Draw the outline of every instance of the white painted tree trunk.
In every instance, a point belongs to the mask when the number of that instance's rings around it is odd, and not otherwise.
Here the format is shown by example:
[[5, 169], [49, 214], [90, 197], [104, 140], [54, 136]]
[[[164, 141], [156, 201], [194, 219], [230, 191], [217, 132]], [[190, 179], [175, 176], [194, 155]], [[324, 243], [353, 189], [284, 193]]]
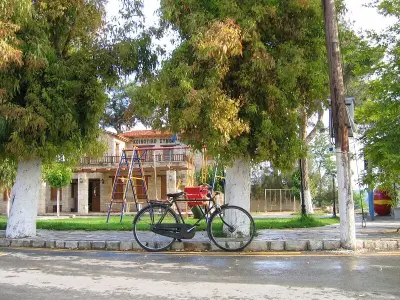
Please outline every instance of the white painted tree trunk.
[[[242, 158], [241, 159], [235, 160], [232, 166], [227, 168], [226, 173], [226, 184], [225, 191], [226, 203], [244, 208], [245, 210], [250, 211], [250, 193], [251, 189], [250, 176], [250, 166], [249, 162]], [[247, 222], [247, 219], [242, 221], [237, 219], [239, 216], [232, 214], [227, 214], [226, 217], [228, 221], [232, 220], [236, 220], [238, 223], [242, 224], [243, 228], [238, 228], [238, 232], [242, 232], [248, 235], [249, 229], [249, 222]], [[243, 217], [243, 214], [239, 215]]]
[[306, 210], [307, 215], [308, 214], [314, 214], [314, 211], [312, 202], [312, 198], [310, 189], [305, 189], [304, 192], [304, 198]]
[[22, 161], [18, 163], [17, 175], [15, 183], [12, 189], [11, 198], [11, 209], [9, 218], [7, 223], [6, 234], [6, 238], [20, 238], [34, 236], [36, 235], [37, 202], [40, 194], [41, 174], [41, 160], [31, 160], [29, 161]]
[[57, 217], [61, 216], [60, 215], [60, 190], [62, 189], [58, 188], [57, 189], [57, 204], [56, 202], [57, 209], [56, 207], [57, 213]]
[[304, 158], [302, 162], [303, 181], [304, 197], [304, 201], [307, 215], [308, 214], [313, 214], [314, 212], [310, 188], [309, 169], [308, 158]]
[[350, 164], [350, 153], [343, 153], [339, 147], [336, 151], [337, 174], [338, 186], [338, 199], [339, 203], [340, 225], [340, 231], [341, 247], [352, 250], [356, 250], [355, 218], [354, 213], [354, 204], [352, 188], [352, 184]]

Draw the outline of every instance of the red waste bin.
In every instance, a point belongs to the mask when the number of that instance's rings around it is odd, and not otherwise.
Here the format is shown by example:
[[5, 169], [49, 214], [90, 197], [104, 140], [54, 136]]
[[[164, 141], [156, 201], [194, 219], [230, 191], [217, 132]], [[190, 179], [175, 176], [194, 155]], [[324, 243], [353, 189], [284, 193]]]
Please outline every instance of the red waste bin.
[[379, 216], [386, 216], [390, 214], [391, 212], [391, 202], [392, 200], [390, 196], [384, 191], [379, 190], [375, 190], [374, 193], [374, 207], [375, 213]]

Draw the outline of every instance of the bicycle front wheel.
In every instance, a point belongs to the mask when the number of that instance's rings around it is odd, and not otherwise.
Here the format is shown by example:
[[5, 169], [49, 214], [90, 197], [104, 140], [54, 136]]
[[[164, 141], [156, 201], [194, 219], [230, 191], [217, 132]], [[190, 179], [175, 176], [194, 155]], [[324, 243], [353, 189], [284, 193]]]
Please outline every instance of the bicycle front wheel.
[[157, 204], [155, 205], [151, 205], [140, 210], [135, 217], [133, 223], [133, 231], [135, 239], [142, 248], [148, 251], [162, 251], [168, 249], [176, 239], [171, 237], [160, 235], [152, 231], [153, 225], [160, 224], [175, 224], [179, 223], [179, 219], [173, 210], [169, 207], [164, 205]]
[[220, 209], [217, 209], [210, 217], [207, 230], [209, 237], [214, 244], [221, 249], [227, 251], [240, 251], [250, 244], [255, 235], [255, 224], [251, 215], [243, 208], [236, 206], [223, 205]]

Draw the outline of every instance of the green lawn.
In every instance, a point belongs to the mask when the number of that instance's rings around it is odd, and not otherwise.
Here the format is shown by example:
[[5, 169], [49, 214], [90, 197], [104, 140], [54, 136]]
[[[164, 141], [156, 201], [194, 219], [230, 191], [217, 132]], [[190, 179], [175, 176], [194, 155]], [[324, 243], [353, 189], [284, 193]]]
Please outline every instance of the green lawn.
[[[37, 229], [60, 230], [83, 230], [90, 231], [103, 230], [124, 231], [128, 231], [132, 230], [132, 216], [125, 216], [121, 224], [119, 221], [119, 217], [115, 216], [110, 218], [110, 222], [106, 224], [106, 217], [76, 218], [53, 220], [37, 220]], [[339, 218], [323, 218], [307, 217], [303, 219], [300, 217], [296, 217], [292, 218], [255, 218], [256, 229], [276, 229], [299, 228], [319, 227], [339, 223]], [[0, 230], [4, 230], [6, 227], [7, 218], [0, 216]], [[205, 230], [205, 223], [203, 220], [202, 223], [196, 230]], [[188, 219], [184, 221], [190, 223], [194, 223], [198, 220], [192, 219]]]

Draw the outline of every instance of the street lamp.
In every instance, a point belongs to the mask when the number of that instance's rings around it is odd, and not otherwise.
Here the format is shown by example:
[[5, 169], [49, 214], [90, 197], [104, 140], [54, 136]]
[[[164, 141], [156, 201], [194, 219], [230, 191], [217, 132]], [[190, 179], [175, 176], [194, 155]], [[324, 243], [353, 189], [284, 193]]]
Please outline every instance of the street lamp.
[[305, 216], [306, 214], [306, 210], [304, 196], [303, 176], [302, 165], [302, 159], [299, 159], [300, 177], [300, 188], [301, 206], [301, 212], [302, 216]]

